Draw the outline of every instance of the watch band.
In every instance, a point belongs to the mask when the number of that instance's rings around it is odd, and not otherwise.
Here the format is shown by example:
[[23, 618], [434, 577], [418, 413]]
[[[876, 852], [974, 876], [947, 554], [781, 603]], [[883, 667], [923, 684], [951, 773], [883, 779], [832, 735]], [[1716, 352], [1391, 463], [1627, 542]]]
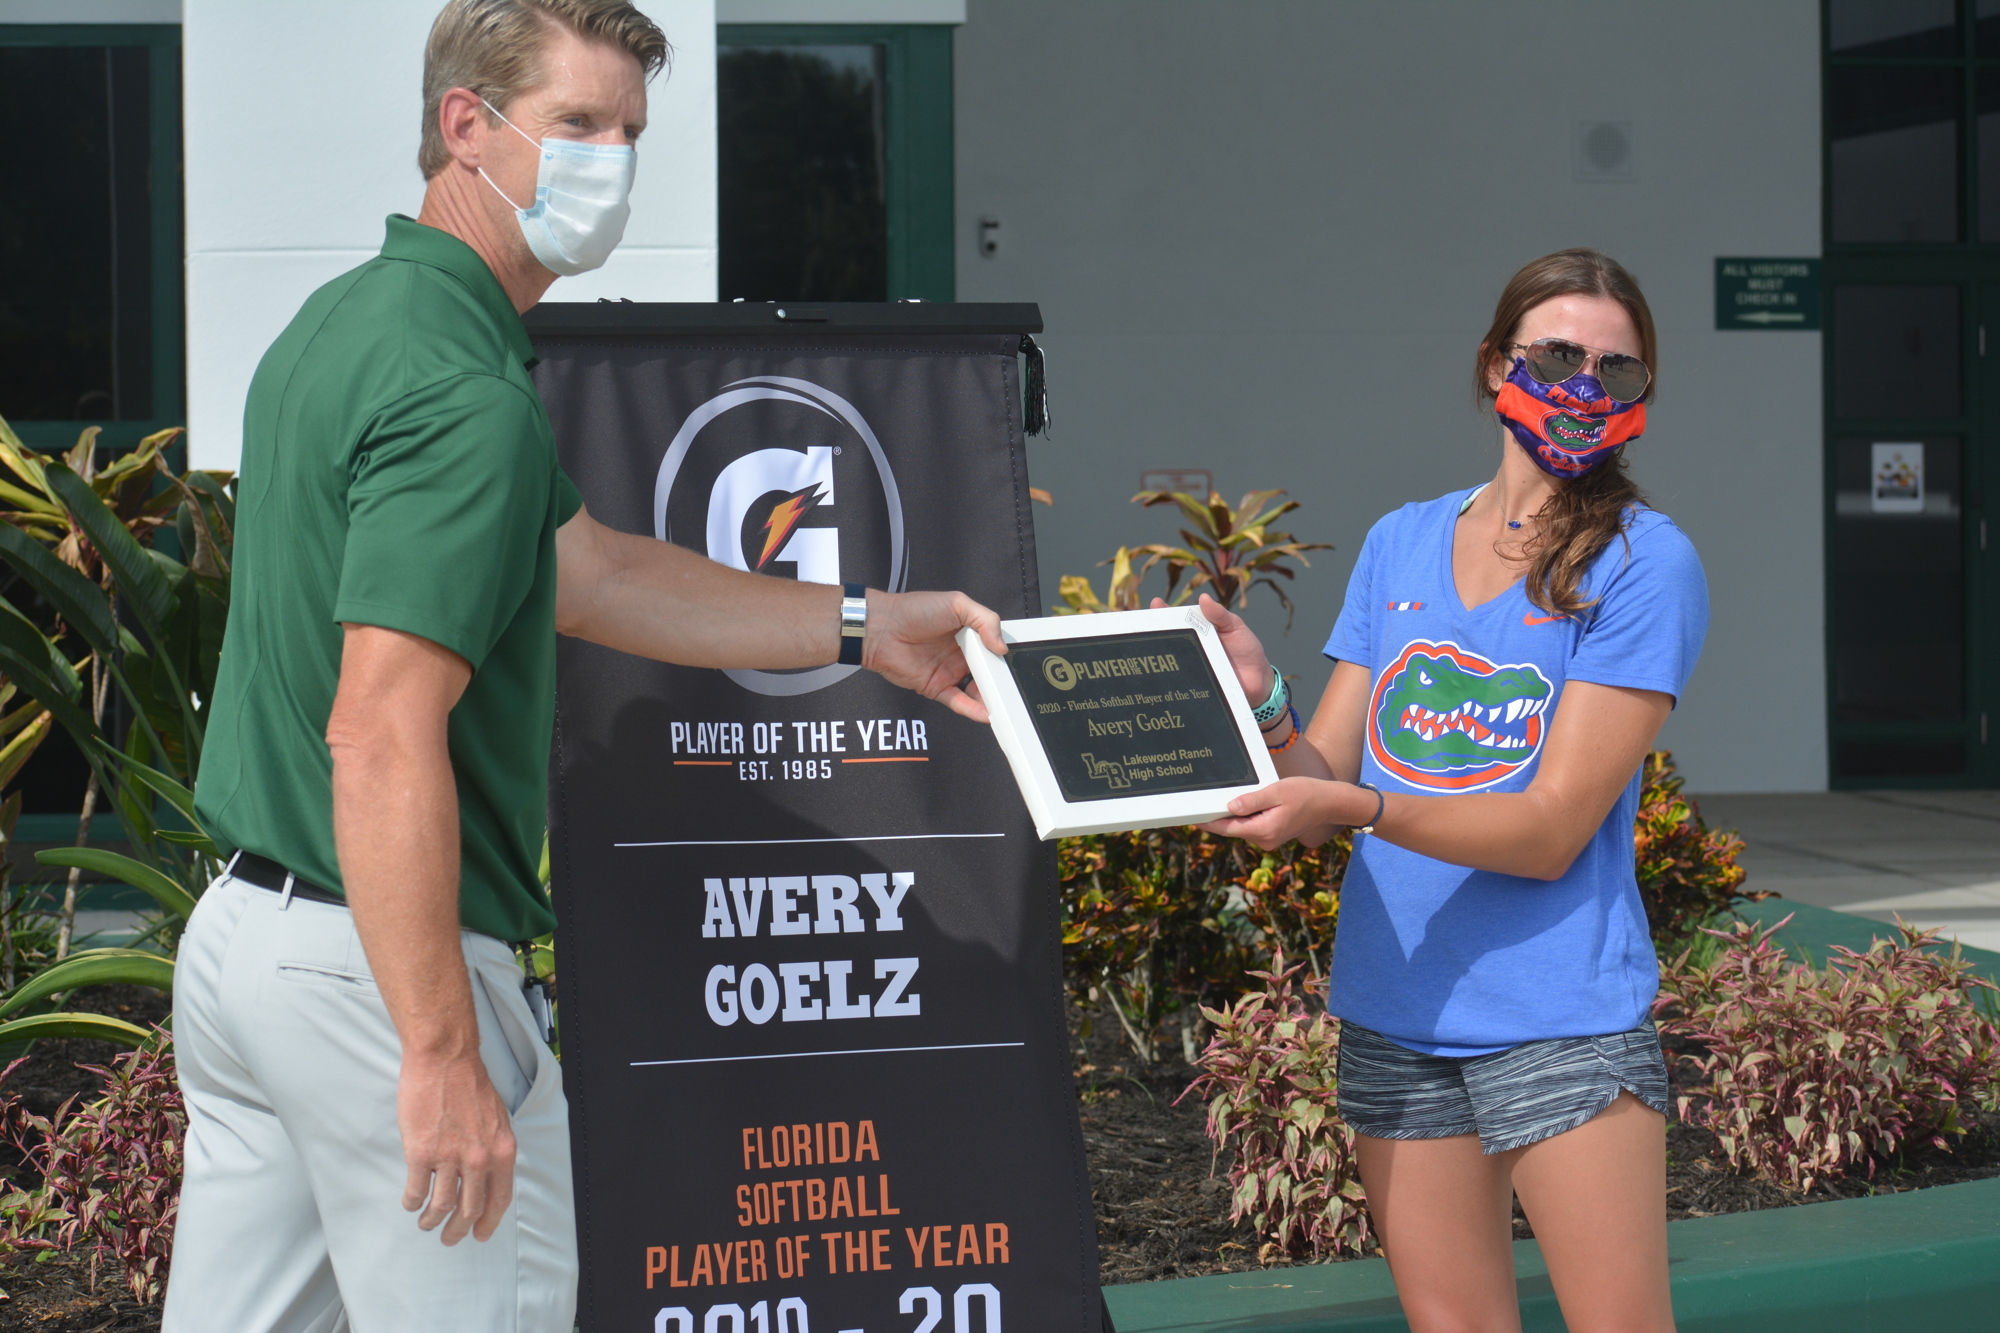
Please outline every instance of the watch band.
[[1281, 672], [1273, 667], [1275, 682], [1265, 702], [1252, 709], [1253, 720], [1260, 729], [1267, 729], [1283, 717], [1290, 703], [1290, 693], [1288, 685]]
[[866, 630], [867, 608], [865, 585], [847, 582], [844, 586], [840, 610], [840, 642], [838, 662], [844, 665], [860, 665], [862, 661], [862, 649]]

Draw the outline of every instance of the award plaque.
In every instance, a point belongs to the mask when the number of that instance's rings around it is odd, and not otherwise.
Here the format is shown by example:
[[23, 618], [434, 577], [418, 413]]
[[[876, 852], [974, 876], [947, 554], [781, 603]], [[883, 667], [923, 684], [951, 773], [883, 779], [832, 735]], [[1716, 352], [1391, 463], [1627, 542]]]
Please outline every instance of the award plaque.
[[1198, 823], [1224, 816], [1231, 798], [1276, 781], [1277, 775], [1214, 628], [1196, 607], [1192, 606], [1002, 622], [1005, 658], [989, 653], [970, 629], [958, 637], [1040, 838]]

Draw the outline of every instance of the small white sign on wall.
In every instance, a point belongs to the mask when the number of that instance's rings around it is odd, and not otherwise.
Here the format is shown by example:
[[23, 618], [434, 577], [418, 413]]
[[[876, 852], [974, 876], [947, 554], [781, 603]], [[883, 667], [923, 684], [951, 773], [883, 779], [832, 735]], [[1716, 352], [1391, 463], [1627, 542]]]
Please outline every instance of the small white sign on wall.
[[1871, 449], [1870, 509], [1876, 513], [1922, 513], [1924, 508], [1924, 445], [1920, 442], [1905, 443], [1872, 443]]

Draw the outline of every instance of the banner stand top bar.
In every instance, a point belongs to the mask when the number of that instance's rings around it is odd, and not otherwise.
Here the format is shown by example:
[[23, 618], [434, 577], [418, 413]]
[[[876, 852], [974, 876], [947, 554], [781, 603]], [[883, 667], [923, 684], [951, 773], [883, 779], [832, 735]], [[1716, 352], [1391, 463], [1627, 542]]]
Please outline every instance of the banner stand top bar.
[[548, 337], [623, 336], [666, 333], [695, 335], [761, 333], [776, 329], [867, 333], [967, 335], [1043, 332], [1043, 323], [1037, 303], [803, 302], [657, 303], [601, 300], [593, 303], [544, 302], [530, 309], [522, 318], [529, 335]]

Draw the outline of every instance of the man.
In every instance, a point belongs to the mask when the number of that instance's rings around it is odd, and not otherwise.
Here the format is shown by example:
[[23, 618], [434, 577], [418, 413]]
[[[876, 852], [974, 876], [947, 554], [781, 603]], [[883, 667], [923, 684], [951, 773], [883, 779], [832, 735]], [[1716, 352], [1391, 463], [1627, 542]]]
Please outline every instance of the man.
[[[570, 1333], [576, 1271], [566, 1118], [556, 1066], [531, 1017], [510, 947], [555, 925], [538, 881], [558, 631], [652, 658], [703, 666], [799, 668], [835, 661], [856, 617], [836, 589], [731, 571], [672, 546], [598, 526], [559, 469], [546, 416], [524, 368], [533, 358], [519, 319], [557, 277], [600, 264], [620, 234], [650, 76], [668, 55], [660, 30], [623, 0], [450, 0], [427, 44], [421, 217], [392, 217], [381, 256], [314, 293], [264, 358], [248, 394], [232, 613], [197, 797], [203, 823], [237, 857], [202, 900], [183, 940], [175, 1028], [189, 1116], [187, 1171], [165, 1322], [174, 1333], [334, 1329]], [[957, 594], [868, 592], [861, 663], [981, 721], [953, 635], [969, 624], [999, 652], [996, 616]]]

